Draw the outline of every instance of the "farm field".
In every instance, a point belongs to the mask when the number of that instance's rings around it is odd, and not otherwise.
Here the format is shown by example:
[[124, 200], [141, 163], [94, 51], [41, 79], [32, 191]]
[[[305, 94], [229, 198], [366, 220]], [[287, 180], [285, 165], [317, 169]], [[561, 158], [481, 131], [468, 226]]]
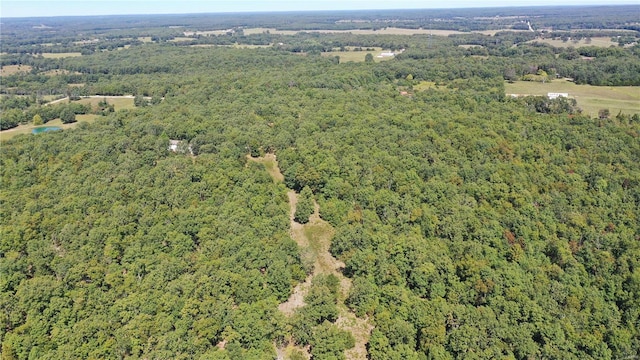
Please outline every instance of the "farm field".
[[593, 37], [590, 42], [583, 38], [577, 42], [573, 40], [564, 41], [559, 39], [537, 39], [529, 41], [528, 43], [542, 43], [551, 45], [555, 47], [574, 47], [591, 46], [604, 47], [617, 46], [617, 43], [613, 42], [610, 37]]
[[253, 45], [243, 44], [225, 45], [203, 44], [197, 44], [195, 45], [189, 45], [190, 47], [197, 48], [206, 48], [223, 47], [227, 47], [239, 49], [252, 49], [265, 48], [269, 48], [273, 46], [271, 45]]
[[294, 35], [300, 32], [309, 32], [326, 34], [335, 33], [349, 33], [361, 35], [430, 35], [446, 36], [454, 34], [464, 34], [464, 32], [449, 30], [416, 29], [409, 29], [389, 27], [388, 28], [377, 30], [368, 29], [364, 30], [357, 29], [351, 30], [309, 30], [301, 31], [279, 30], [272, 28], [251, 28], [243, 30], [245, 35], [260, 34], [268, 31], [270, 34], [289, 35]]
[[640, 113], [640, 87], [632, 86], [622, 86], [618, 87], [602, 86], [580, 85], [564, 80], [556, 80], [551, 82], [545, 83], [518, 81], [514, 83], [505, 83], [505, 89], [507, 94], [531, 95], [546, 95], [550, 92], [568, 93], [570, 97], [576, 99], [579, 107], [587, 114], [592, 116], [596, 116], [599, 110], [608, 108], [613, 116], [620, 111], [625, 114], [631, 114]]
[[70, 52], [68, 53], [42, 53], [42, 57], [49, 59], [55, 59], [71, 57], [78, 57], [83, 55], [79, 52]]
[[7, 66], [2, 66], [0, 69], [0, 76], [5, 75], [3, 76], [15, 75], [13, 74], [23, 73], [27, 73], [31, 71], [32, 67], [28, 65], [5, 65]]
[[381, 53], [389, 50], [384, 50], [380, 47], [376, 47], [371, 50], [354, 51], [352, 48], [346, 51], [339, 51], [323, 52], [321, 56], [330, 57], [340, 56], [340, 63], [351, 62], [364, 62], [367, 54], [370, 53], [373, 55], [375, 62], [379, 62], [389, 60], [395, 58], [392, 56], [379, 57]]
[[76, 102], [83, 104], [88, 104], [94, 107], [98, 105], [98, 103], [104, 99], [106, 99], [109, 104], [113, 104], [116, 111], [124, 109], [134, 109], [134, 101], [133, 97], [119, 97], [99, 96], [95, 96], [90, 98], [82, 98]]

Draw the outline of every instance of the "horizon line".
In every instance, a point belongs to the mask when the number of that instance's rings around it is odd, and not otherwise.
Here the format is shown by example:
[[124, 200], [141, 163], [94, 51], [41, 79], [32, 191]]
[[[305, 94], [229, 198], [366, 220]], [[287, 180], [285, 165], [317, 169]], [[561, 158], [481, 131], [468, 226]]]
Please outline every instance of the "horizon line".
[[236, 14], [253, 15], [275, 14], [298, 13], [310, 13], [333, 12], [333, 13], [387, 11], [402, 11], [411, 10], [415, 11], [436, 10], [492, 9], [544, 8], [582, 8], [605, 7], [640, 7], [640, 3], [619, 3], [617, 4], [557, 4], [535, 5], [514, 5], [464, 6], [442, 7], [411, 7], [389, 8], [370, 8], [364, 9], [360, 8], [348, 9], [314, 9], [292, 10], [262, 10], [208, 11], [180, 12], [157, 12], [145, 13], [141, 12], [123, 13], [89, 14], [50, 15], [2, 16], [0, 13], [0, 20], [19, 19], [71, 18], [109, 17], [150, 16], [169, 16], [192, 15], [232, 15]]

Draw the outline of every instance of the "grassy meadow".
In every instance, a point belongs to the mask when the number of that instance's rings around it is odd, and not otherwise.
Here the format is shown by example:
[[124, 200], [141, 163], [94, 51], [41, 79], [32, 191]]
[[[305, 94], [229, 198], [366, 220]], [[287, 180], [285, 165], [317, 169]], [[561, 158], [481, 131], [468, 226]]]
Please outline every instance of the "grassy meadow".
[[5, 75], [3, 76], [15, 75], [13, 74], [23, 73], [27, 73], [31, 71], [32, 67], [28, 65], [5, 65], [0, 68], [0, 76]]
[[43, 58], [51, 59], [55, 59], [71, 57], [78, 57], [83, 55], [79, 52], [69, 52], [67, 53], [42, 53]]
[[555, 47], [576, 47], [591, 46], [604, 47], [617, 46], [617, 43], [612, 41], [610, 37], [593, 37], [589, 43], [585, 38], [577, 41], [573, 40], [564, 41], [559, 39], [537, 39], [529, 41], [529, 43], [543, 43], [551, 45]]
[[124, 109], [134, 109], [134, 99], [127, 97], [113, 97], [105, 96], [103, 97], [101, 96], [99, 97], [83, 98], [77, 101], [78, 103], [91, 105], [93, 107], [97, 107], [99, 102], [100, 102], [105, 98], [109, 104], [113, 104], [116, 111]]
[[394, 56], [378, 57], [382, 52], [387, 52], [391, 50], [385, 50], [379, 47], [368, 48], [371, 50], [367, 50], [364, 47], [362, 51], [355, 51], [353, 47], [348, 47], [346, 51], [341, 51], [334, 49], [336, 51], [327, 52], [323, 52], [321, 56], [330, 57], [340, 56], [340, 63], [353, 62], [364, 62], [367, 54], [370, 53], [373, 55], [375, 62], [386, 61], [394, 58]]
[[31, 124], [20, 125], [14, 128], [0, 132], [0, 143], [4, 142], [18, 135], [25, 134], [31, 134], [33, 129], [43, 127], [49, 127], [54, 126], [59, 127], [63, 129], [69, 129], [74, 127], [83, 122], [92, 122], [101, 116], [91, 114], [86, 114], [82, 115], [76, 115], [77, 122], [69, 124], [63, 124], [59, 118], [50, 121], [43, 125], [35, 126]]
[[423, 29], [409, 29], [389, 27], [377, 30], [367, 29], [337, 30], [309, 30], [301, 31], [279, 30], [272, 28], [252, 28], [244, 29], [244, 35], [259, 34], [269, 31], [270, 34], [290, 35], [294, 35], [300, 32], [331, 33], [349, 33], [363, 35], [429, 35], [446, 36], [454, 34], [463, 34], [464, 32], [449, 30]]
[[519, 81], [512, 83], [505, 83], [505, 89], [507, 94], [531, 95], [546, 95], [550, 92], [568, 93], [570, 98], [576, 99], [579, 107], [583, 109], [584, 113], [593, 116], [597, 116], [599, 109], [609, 109], [612, 115], [616, 115], [619, 112], [630, 114], [640, 113], [640, 87], [634, 86], [622, 86], [618, 87], [604, 86], [578, 85], [572, 82], [561, 79], [545, 83]]

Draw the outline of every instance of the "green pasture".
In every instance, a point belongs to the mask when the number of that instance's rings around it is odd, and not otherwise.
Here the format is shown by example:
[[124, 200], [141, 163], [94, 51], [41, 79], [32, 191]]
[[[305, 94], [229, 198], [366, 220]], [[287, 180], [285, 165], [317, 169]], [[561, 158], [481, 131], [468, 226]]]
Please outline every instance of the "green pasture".
[[617, 46], [617, 43], [613, 42], [610, 37], [593, 37], [590, 42], [583, 38], [577, 41], [571, 40], [564, 41], [560, 39], [537, 39], [529, 41], [529, 43], [543, 43], [551, 45], [555, 47], [578, 47], [591, 46], [604, 47]]
[[44, 125], [34, 126], [32, 124], [20, 125], [18, 127], [0, 132], [0, 143], [4, 142], [18, 135], [23, 134], [31, 134], [34, 128], [43, 127], [55, 126], [59, 127], [63, 129], [68, 129], [73, 128], [80, 123], [85, 122], [92, 122], [101, 116], [90, 114], [85, 114], [83, 115], [76, 115], [76, 122], [69, 124], [63, 124], [61, 120], [58, 118], [48, 122]]
[[568, 93], [569, 97], [576, 99], [578, 106], [583, 109], [584, 113], [593, 116], [597, 116], [599, 109], [609, 109], [612, 116], [619, 112], [630, 114], [640, 113], [640, 87], [634, 86], [619, 86], [615, 87], [609, 86], [578, 85], [572, 82], [560, 79], [546, 83], [518, 81], [513, 83], [505, 83], [506, 94], [527, 95], [546, 95], [551, 92], [562, 93]]

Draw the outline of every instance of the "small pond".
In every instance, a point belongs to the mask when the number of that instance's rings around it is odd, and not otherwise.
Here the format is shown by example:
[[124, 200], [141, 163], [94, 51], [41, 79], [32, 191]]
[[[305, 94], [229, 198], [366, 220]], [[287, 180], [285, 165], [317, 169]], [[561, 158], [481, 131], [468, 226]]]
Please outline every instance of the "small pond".
[[37, 134], [45, 132], [63, 130], [59, 127], [54, 126], [51, 126], [47, 127], [42, 127], [34, 128], [32, 131], [33, 134]]

